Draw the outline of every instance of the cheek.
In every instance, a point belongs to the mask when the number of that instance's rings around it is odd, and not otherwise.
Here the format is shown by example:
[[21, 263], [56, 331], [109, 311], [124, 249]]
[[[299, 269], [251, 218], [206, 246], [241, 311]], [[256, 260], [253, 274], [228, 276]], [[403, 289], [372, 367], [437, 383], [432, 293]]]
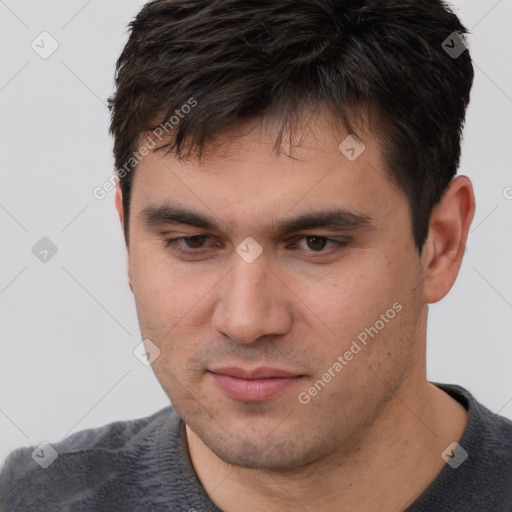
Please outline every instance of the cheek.
[[392, 275], [394, 271], [381, 262], [374, 261], [364, 267], [360, 265], [350, 265], [316, 278], [302, 278], [296, 284], [297, 295], [311, 311], [310, 316], [315, 318], [323, 334], [329, 334], [331, 339], [335, 334], [341, 339], [347, 340], [355, 335], [361, 330], [378, 320], [379, 315], [391, 307], [399, 295], [396, 276]]
[[171, 271], [169, 263], [156, 256], [153, 251], [145, 250], [143, 244], [134, 244], [135, 249], [130, 256], [130, 270], [132, 278], [133, 291], [140, 325], [144, 336], [155, 339], [157, 343], [161, 336], [174, 325], [185, 314], [184, 310], [188, 304], [185, 284], [176, 273]]
[[211, 304], [208, 299], [220, 277], [213, 272], [203, 271], [193, 273], [187, 272], [177, 264], [172, 262], [165, 255], [157, 254], [151, 248], [144, 249], [141, 243], [131, 257], [131, 264], [133, 283], [133, 290], [140, 329], [143, 337], [151, 339], [160, 349], [166, 360], [183, 360], [188, 355], [194, 353], [201, 339], [198, 333], [208, 321]]

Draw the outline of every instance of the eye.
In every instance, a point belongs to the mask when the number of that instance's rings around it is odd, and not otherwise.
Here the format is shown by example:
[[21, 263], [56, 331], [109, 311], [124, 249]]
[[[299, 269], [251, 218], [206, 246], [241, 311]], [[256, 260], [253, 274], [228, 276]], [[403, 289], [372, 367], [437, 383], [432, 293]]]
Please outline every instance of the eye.
[[212, 240], [208, 235], [193, 235], [195, 236], [179, 237], [173, 238], [169, 238], [165, 240], [165, 246], [170, 247], [179, 252], [185, 254], [190, 254], [195, 252], [199, 252], [198, 249], [202, 249], [204, 242], [208, 239]]
[[302, 242], [306, 242], [300, 248], [306, 251], [306, 252], [319, 253], [320, 255], [328, 253], [333, 252], [332, 250], [324, 250], [326, 246], [330, 246], [331, 248], [342, 247], [348, 244], [348, 241], [338, 241], [330, 239], [329, 238], [315, 235], [306, 235], [296, 239]]

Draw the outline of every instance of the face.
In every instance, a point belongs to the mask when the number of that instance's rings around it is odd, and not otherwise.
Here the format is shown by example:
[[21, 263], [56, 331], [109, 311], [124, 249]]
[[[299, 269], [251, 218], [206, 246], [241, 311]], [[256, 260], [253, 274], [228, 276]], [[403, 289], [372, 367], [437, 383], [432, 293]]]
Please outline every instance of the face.
[[365, 150], [352, 162], [337, 148], [348, 134], [334, 130], [323, 113], [315, 119], [296, 147], [282, 146], [279, 155], [273, 149], [274, 129], [253, 120], [223, 133], [200, 162], [193, 158], [181, 162], [163, 151], [150, 153], [138, 166], [134, 176], [130, 214], [129, 273], [143, 338], [159, 349], [159, 356], [153, 361], [154, 372], [173, 405], [189, 427], [218, 457], [231, 464], [254, 468], [283, 469], [298, 467], [345, 448], [373, 422], [399, 387], [410, 378], [422, 339], [418, 326], [422, 311], [420, 258], [414, 246], [408, 204], [385, 173], [377, 138], [368, 133], [364, 139]]

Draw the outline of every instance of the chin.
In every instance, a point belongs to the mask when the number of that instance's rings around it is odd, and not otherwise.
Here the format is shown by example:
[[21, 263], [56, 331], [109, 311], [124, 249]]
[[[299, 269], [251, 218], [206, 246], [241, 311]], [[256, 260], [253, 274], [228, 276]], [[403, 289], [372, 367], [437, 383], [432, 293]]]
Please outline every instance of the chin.
[[280, 471], [295, 470], [300, 467], [306, 466], [318, 460], [324, 453], [329, 453], [329, 446], [324, 451], [318, 446], [305, 446], [300, 440], [288, 439], [268, 439], [268, 435], [262, 435], [257, 439], [251, 439], [246, 436], [230, 435], [225, 438], [219, 438], [211, 439], [211, 429], [206, 436], [197, 434], [205, 445], [222, 461], [230, 465], [243, 468], [271, 471]]

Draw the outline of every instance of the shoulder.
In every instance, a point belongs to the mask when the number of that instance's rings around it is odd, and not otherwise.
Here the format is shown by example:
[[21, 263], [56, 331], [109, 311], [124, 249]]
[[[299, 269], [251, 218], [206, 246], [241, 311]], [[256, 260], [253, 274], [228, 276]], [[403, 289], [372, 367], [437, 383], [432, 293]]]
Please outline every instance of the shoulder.
[[[112, 495], [135, 491], [148, 482], [156, 471], [155, 465], [156, 435], [174, 411], [170, 406], [145, 418], [128, 421], [119, 421], [97, 428], [80, 431], [56, 443], [42, 443], [37, 446], [19, 448], [9, 455], [0, 473], [0, 512], [16, 509], [20, 511], [45, 510], [72, 510], [75, 503], [86, 504], [88, 499], [92, 505], [88, 508], [84, 505], [80, 510], [94, 510], [94, 497], [106, 492], [110, 485], [118, 488]], [[44, 497], [44, 505], [40, 500]]]
[[459, 402], [468, 410], [468, 422], [462, 437], [457, 444], [461, 457], [458, 464], [452, 466], [449, 462], [427, 490], [408, 511], [420, 512], [441, 509], [470, 512], [479, 512], [483, 510], [493, 510], [493, 512], [510, 512], [512, 504], [512, 421], [490, 410], [481, 403], [467, 390], [459, 385], [433, 383]]
[[495, 492], [501, 492], [508, 497], [508, 506], [512, 506], [512, 420], [491, 411], [469, 394], [467, 390], [461, 389], [470, 399], [470, 406], [473, 411], [472, 421], [468, 423], [465, 435], [467, 442], [480, 466], [480, 470], [478, 475], [479, 485], [486, 485]]
[[467, 409], [469, 414], [467, 427], [463, 438], [473, 444], [478, 446], [479, 451], [482, 450], [482, 455], [489, 454], [492, 450], [493, 458], [502, 457], [506, 460], [510, 459], [510, 464], [512, 464], [512, 420], [493, 412], [481, 403], [466, 389], [460, 386], [444, 384], [435, 384], [440, 388], [457, 400]]

